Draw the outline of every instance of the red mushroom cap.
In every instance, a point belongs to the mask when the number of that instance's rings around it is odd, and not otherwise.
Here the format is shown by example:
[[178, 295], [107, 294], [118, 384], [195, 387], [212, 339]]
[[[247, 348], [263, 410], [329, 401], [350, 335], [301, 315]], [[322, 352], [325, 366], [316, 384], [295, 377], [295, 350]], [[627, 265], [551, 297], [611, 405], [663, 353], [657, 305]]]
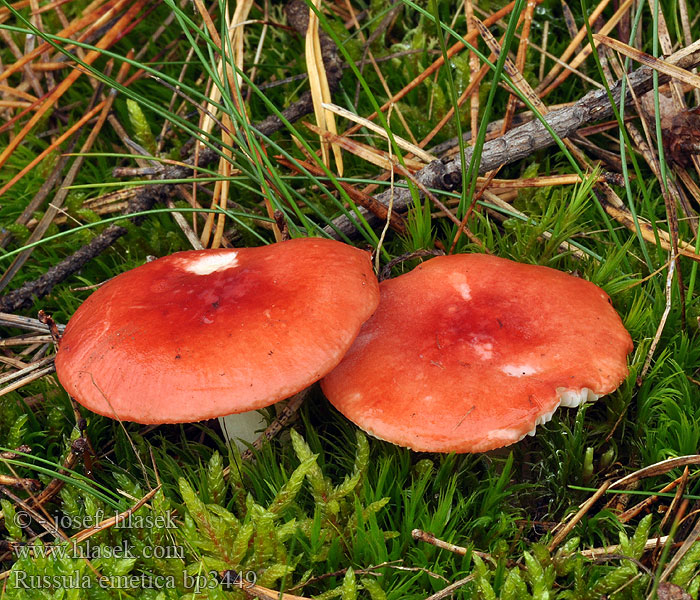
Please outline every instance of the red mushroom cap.
[[261, 408], [297, 393], [329, 372], [341, 359], [365, 321], [376, 309], [379, 298], [378, 285], [372, 269], [369, 253], [335, 241], [314, 238], [297, 239], [258, 248], [188, 251], [158, 259], [113, 278], [82, 303], [68, 324], [59, 345], [55, 364], [60, 382], [74, 398], [94, 412], [111, 417], [143, 423], [170, 423], [194, 421]]
[[631, 339], [605, 292], [589, 282], [546, 267], [528, 265], [481, 254], [435, 257], [405, 275], [380, 283], [381, 305], [365, 325], [341, 363], [322, 382], [323, 391], [340, 412], [374, 436], [418, 451], [477, 452], [512, 444], [548, 420], [559, 405], [572, 406], [614, 391], [628, 374], [626, 357], [632, 348]]

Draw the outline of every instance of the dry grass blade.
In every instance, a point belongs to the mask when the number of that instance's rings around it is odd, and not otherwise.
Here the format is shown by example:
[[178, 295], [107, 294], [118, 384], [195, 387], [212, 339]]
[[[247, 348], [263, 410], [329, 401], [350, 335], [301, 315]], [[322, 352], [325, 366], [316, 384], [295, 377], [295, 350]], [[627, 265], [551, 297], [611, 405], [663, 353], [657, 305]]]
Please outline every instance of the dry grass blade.
[[0, 376], [0, 384], [4, 384], [18, 378], [42, 368], [53, 363], [53, 356], [43, 359], [23, 368], [11, 373]]
[[[372, 44], [384, 30], [384, 23], [388, 26], [393, 17], [393, 13], [401, 9], [401, 4], [399, 3], [388, 13], [382, 22], [372, 33], [368, 39], [366, 39], [361, 26], [357, 19], [356, 14], [349, 0], [345, 0], [345, 5], [352, 18], [353, 25], [356, 29], [359, 36], [364, 45], [364, 50], [362, 62], [360, 66], [360, 71], [367, 55], [383, 88], [388, 97], [393, 96], [385, 77], [378, 64], [371, 49]], [[404, 116], [399, 106], [395, 104], [394, 109], [402, 125], [413, 142], [417, 143], [409, 125]], [[358, 80], [357, 86], [356, 99], [359, 95], [360, 84]]]
[[665, 529], [671, 517], [674, 515], [677, 520], [681, 519], [680, 513], [682, 513], [684, 509], [678, 509], [679, 505], [686, 490], [689, 473], [688, 467], [686, 466], [681, 477], [677, 479], [678, 485], [673, 499], [670, 505], [666, 511], [662, 520], [659, 526], [661, 530]]
[[[201, 121], [200, 126], [205, 133], [211, 133], [215, 124], [220, 123], [223, 147], [217, 170], [223, 178], [215, 182], [213, 198], [210, 205], [210, 209], [225, 208], [227, 203], [230, 184], [228, 177], [230, 176], [232, 155], [230, 148], [233, 142], [231, 134], [231, 120], [224, 114], [220, 121], [217, 117], [218, 111], [215, 105], [221, 98], [221, 87], [210, 80], [209, 102], [200, 117]], [[240, 83], [240, 79], [224, 59], [225, 48], [212, 19], [201, 0], [195, 0], [195, 4], [211, 38], [220, 50], [221, 55], [216, 64], [217, 77], [221, 80], [225, 74], [230, 90], [236, 90]], [[233, 47], [233, 60], [237, 67], [242, 68], [242, 48], [236, 37], [242, 34], [238, 30], [243, 28], [241, 24], [247, 17], [251, 3], [247, 0], [238, 4], [233, 18], [241, 20], [238, 24], [229, 20], [227, 5], [225, 16], [228, 31], [232, 32], [229, 39]], [[201, 246], [216, 248], [221, 246], [225, 215], [211, 212], [207, 216], [200, 240]], [[193, 183], [193, 193], [196, 197], [196, 187]], [[234, 91], [234, 102], [237, 97]], [[212, 240], [212, 230], [215, 234]]]
[[438, 538], [432, 533], [416, 528], [411, 531], [412, 538], [416, 541], [427, 543], [437, 548], [446, 550], [457, 555], [464, 556], [471, 551], [471, 554], [478, 556], [483, 559], [488, 560], [495, 563], [496, 562], [490, 554], [471, 549], [450, 543]]
[[[577, 185], [583, 181], [578, 174], [562, 174], [560, 175], [549, 175], [520, 179], [500, 179], [494, 178], [489, 183], [489, 187], [494, 188], [501, 188], [514, 189], [540, 187], [549, 187], [563, 185]], [[488, 177], [477, 177], [477, 189], [488, 181]], [[598, 183], [606, 181], [606, 177], [602, 175], [597, 178]]]
[[468, 583], [475, 579], [476, 575], [472, 574], [454, 582], [446, 587], [442, 590], [426, 598], [425, 600], [442, 600], [452, 596], [454, 592]]
[[[473, 146], [475, 144], [478, 132], [479, 100], [479, 90], [478, 86], [474, 86], [469, 95], [470, 101], [470, 114], [471, 142]], [[483, 69], [479, 64], [479, 60], [476, 54], [470, 50], [469, 55], [470, 77], [470, 84], [479, 78], [479, 74]], [[466, 0], [464, 5], [467, 27], [467, 34], [473, 34], [474, 28], [474, 9], [472, 0]], [[428, 143], [424, 140], [424, 145]]]
[[[613, 201], [609, 198], [603, 200], [603, 206], [608, 214], [631, 231], [637, 231], [637, 227], [631, 214], [624, 206]], [[650, 222], [638, 216], [637, 221], [643, 239], [653, 245], [657, 244], [656, 236]], [[700, 261], [700, 255], [696, 254], [692, 244], [679, 240], [679, 254], [696, 261]], [[657, 233], [659, 237], [659, 244], [665, 251], [671, 251], [671, 242], [669, 234], [661, 229], [657, 229]]]
[[133, 506], [126, 510], [102, 521], [89, 528], [82, 530], [70, 538], [74, 543], [80, 543], [84, 541], [103, 530], [111, 528], [122, 522], [126, 521], [131, 515], [137, 511], [153, 498], [160, 490], [160, 486], [157, 486], [140, 499]]
[[[230, 186], [229, 178], [233, 172], [233, 155], [230, 149], [234, 142], [232, 134], [234, 123], [231, 115], [224, 114], [218, 122], [216, 116], [218, 112], [215, 105], [221, 98], [221, 88], [210, 81], [209, 102], [201, 117], [201, 130], [210, 133], [216, 123], [220, 124], [223, 147], [218, 169], [222, 179], [217, 181], [214, 188], [214, 193], [210, 207], [226, 209], [228, 202]], [[226, 49], [208, 12], [200, 0], [194, 0], [213, 41], [221, 50], [221, 56], [217, 62], [216, 68], [219, 79], [223, 78], [225, 74], [229, 87], [232, 91], [232, 99], [241, 118], [249, 122], [245, 107], [241, 103], [237, 92], [242, 84], [242, 77], [234, 71], [224, 57]], [[239, 70], [243, 71], [244, 49], [244, 27], [253, 4], [252, 0], [246, 0], [237, 4], [233, 17], [229, 18], [228, 5], [224, 15], [230, 42], [233, 48], [233, 62]], [[214, 248], [232, 245], [223, 235], [226, 215], [221, 212], [216, 217], [214, 212], [207, 215], [200, 242], [205, 247], [210, 246]], [[262, 157], [249, 139], [248, 144], [255, 161], [262, 162]], [[274, 213], [269, 198], [264, 194], [264, 203], [270, 218]], [[280, 241], [281, 235], [276, 225], [272, 225], [276, 240]], [[193, 197], [196, 201], [196, 187], [193, 187]], [[197, 152], [203, 147], [200, 143], [197, 147]]]
[[[378, 134], [388, 141], [389, 137], [385, 129], [377, 125], [371, 121], [355, 114], [339, 106], [332, 103], [324, 103], [322, 107], [338, 115], [348, 119]], [[426, 164], [436, 159], [436, 157], [422, 149], [422, 148], [394, 134], [393, 135], [394, 139], [399, 147], [413, 154], [422, 160]]]
[[[662, 7], [659, 5], [657, 18], [659, 43], [663, 54], [670, 55], [673, 50], [673, 45]], [[690, 224], [694, 234], [698, 234], [698, 218], [680, 187], [671, 186], [668, 191], [681, 206], [685, 215], [690, 217]], [[672, 106], [677, 111], [687, 111], [684, 86], [677, 80], [671, 79], [669, 86], [672, 97]], [[697, 174], [700, 175], [700, 158], [692, 152], [690, 156]], [[671, 161], [672, 167], [677, 176], [681, 177], [680, 172], [685, 170], [675, 161]], [[648, 0], [652, 11], [654, 9], [653, 0]], [[692, 88], [696, 95], [700, 94], [700, 89]], [[666, 188], [662, 181], [662, 190]], [[662, 102], [662, 96], [657, 99]], [[682, 6], [679, 7], [682, 15]], [[671, 210], [675, 210], [675, 204]], [[649, 112], [654, 114], [655, 110]], [[690, 193], [694, 191], [689, 188]]]
[[0, 485], [35, 491], [42, 485], [38, 480], [26, 478], [21, 478], [0, 474]]
[[[40, 368], [33, 365], [11, 374], [17, 378], [12, 380], [4, 387], [0, 391], [0, 397], [1, 397], [26, 385], [54, 372], [55, 368], [53, 364], [53, 355], [50, 359], [50, 364]], [[25, 373], [20, 376], [23, 371]]]
[[638, 378], [638, 383], [641, 382], [650, 368], [652, 359], [660, 339], [672, 307], [672, 287], [674, 274], [676, 270], [676, 263], [677, 255], [673, 247], [668, 268], [665, 290], [666, 296], [666, 304], [654, 337], [648, 351], [647, 357]]
[[7, 347], [22, 346], [47, 343], [53, 341], [49, 335], [44, 335], [24, 334], [26, 335], [15, 336], [10, 338], [0, 339], [0, 347]]
[[[612, 545], [603, 547], [587, 549], [579, 552], [582, 556], [593, 559], [609, 555], [614, 555], [620, 553], [622, 549], [620, 545]], [[644, 550], [645, 552], [659, 548], [666, 544], [668, 540], [668, 536], [660, 536], [662, 537], [651, 538], [646, 541], [644, 545]]]
[[[386, 152], [343, 136], [334, 135], [330, 132], [322, 130], [316, 126], [308, 122], [304, 122], [305, 126], [327, 142], [337, 144], [343, 149], [385, 170], [390, 171], [393, 165], [399, 164], [397, 160]], [[408, 158], [404, 160], [407, 168], [413, 171], [419, 170], [425, 166], [425, 163]]]
[[[322, 54], [319, 33], [319, 22], [315, 10], [310, 7], [308, 27], [305, 40], [305, 54], [311, 94], [317, 125], [322, 131], [327, 131], [337, 135], [337, 129], [333, 113], [324, 108], [324, 103], [330, 103], [332, 100]], [[332, 147], [338, 173], [341, 177], [343, 173], [342, 153], [339, 146], [333, 143]], [[321, 147], [324, 164], [330, 167], [330, 158], [328, 152], [328, 141], [321, 136]], [[313, 5], [317, 10], [321, 10], [321, 0], [314, 0]]]
[[[534, 11], [537, 3], [533, 0], [528, 0], [525, 11], [522, 32], [516, 56], [515, 67], [516, 70], [524, 80], [523, 75], [524, 71], [530, 32]], [[503, 122], [502, 132], [505, 133], [510, 127], [518, 102], [517, 97], [512, 94], [509, 97]]]
[[[571, 9], [566, 1], [567, 0], [561, 0], [562, 13], [565, 23], [567, 29], [571, 38], [573, 39], [579, 34], [579, 30], [576, 24], [575, 18]], [[580, 52], [581, 48], [580, 43], [575, 50], [576, 52]], [[600, 5], [596, 8], [599, 9]]]
[[[15, 327], [22, 329], [44, 333], [48, 333], [50, 331], [48, 325], [36, 319], [19, 315], [15, 315], [10, 313], [6, 313], [0, 312], [0, 326]], [[61, 332], [65, 329], [65, 325], [58, 325], [59, 332]]]
[[540, 59], [539, 70], [538, 74], [541, 81], [544, 77], [545, 62], [548, 54], [547, 50], [549, 37], [549, 20], [544, 22], [542, 37], [543, 39], [540, 52]]
[[[618, 515], [618, 520], [623, 523], [626, 523], [635, 517], [649, 506], [658, 500], [660, 496], [655, 494], [646, 498], [624, 512]], [[662, 488], [658, 493], [666, 493], [677, 487], [681, 480], [681, 476]]]
[[689, 455], [667, 459], [640, 469], [612, 483], [610, 489], [623, 487], [640, 480], [648, 477], [652, 477], [664, 474], [675, 468], [684, 467], [688, 465], [700, 465], [700, 455]]
[[[504, 69], [520, 92], [543, 114], [549, 112], [547, 108], [532, 88], [527, 82], [520, 71], [510, 58], [506, 58], [504, 64]], [[482, 38], [496, 57], [500, 56], [502, 51], [501, 46], [482, 21], [475, 18], [475, 22]], [[504, 118], [502, 133], [507, 129], [507, 122]]]
[[690, 548], [697, 542], [700, 537], [700, 518], [699, 518], [692, 530], [676, 553], [666, 566], [659, 579], [661, 582], [666, 581], [669, 576], [673, 572]]
[[602, 34], [594, 34], [593, 36], [596, 41], [644, 65], [694, 87], [700, 89], [700, 76], [679, 67], [664, 60], [656, 58], [619, 41]]

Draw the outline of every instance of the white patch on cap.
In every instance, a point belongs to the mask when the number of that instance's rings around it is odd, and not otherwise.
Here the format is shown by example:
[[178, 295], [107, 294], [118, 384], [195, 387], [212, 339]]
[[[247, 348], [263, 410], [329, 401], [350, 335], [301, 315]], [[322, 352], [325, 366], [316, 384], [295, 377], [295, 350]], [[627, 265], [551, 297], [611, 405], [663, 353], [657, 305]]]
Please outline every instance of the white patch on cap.
[[507, 375], [515, 377], [520, 377], [525, 376], [532, 375], [538, 372], [540, 370], [535, 367], [528, 365], [506, 365], [501, 367], [501, 371]]
[[466, 275], [459, 273], [452, 273], [449, 278], [449, 281], [454, 288], [460, 295], [463, 299], [467, 301], [471, 299], [470, 287], [467, 283]]
[[463, 283], [456, 287], [457, 291], [460, 293], [461, 297], [465, 300], [469, 300], [471, 299], [470, 288], [468, 284], [467, 283]]
[[580, 405], [585, 402], [595, 402], [601, 395], [595, 393], [591, 390], [585, 387], [579, 390], [562, 388], [555, 389], [561, 400], [561, 406], [572, 408], [578, 407]]
[[363, 395], [359, 392], [354, 392], [346, 395], [345, 400], [348, 405], [354, 404], [362, 401], [363, 399]]
[[493, 344], [487, 342], [485, 343], [476, 343], [472, 346], [474, 350], [478, 357], [484, 360], [492, 359], [493, 353]]
[[500, 443], [502, 442], [507, 445], [520, 441], [526, 434], [522, 434], [520, 429], [512, 428], [501, 428], [488, 432], [484, 435], [480, 436], [482, 443], [479, 445], [485, 446], [487, 442], [495, 440]]
[[224, 252], [226, 253], [204, 254], [195, 259], [182, 259], [182, 268], [191, 273], [198, 275], [207, 275], [216, 272], [236, 267], [239, 263], [236, 252]]

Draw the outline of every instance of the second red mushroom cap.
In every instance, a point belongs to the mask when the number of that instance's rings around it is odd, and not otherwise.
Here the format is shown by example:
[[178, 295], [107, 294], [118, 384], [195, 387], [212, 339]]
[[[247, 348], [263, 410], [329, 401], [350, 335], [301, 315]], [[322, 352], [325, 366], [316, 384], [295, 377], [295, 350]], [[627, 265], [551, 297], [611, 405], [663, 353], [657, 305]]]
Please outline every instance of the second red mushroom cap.
[[604, 291], [591, 283], [556, 270], [478, 254], [467, 254], [433, 258], [407, 274], [380, 283], [381, 302], [338, 367], [322, 381], [323, 392], [342, 414], [376, 437], [421, 451], [466, 452], [483, 451], [514, 443], [549, 419], [559, 405], [572, 406], [614, 391], [628, 374], [626, 357], [632, 348], [632, 341]]

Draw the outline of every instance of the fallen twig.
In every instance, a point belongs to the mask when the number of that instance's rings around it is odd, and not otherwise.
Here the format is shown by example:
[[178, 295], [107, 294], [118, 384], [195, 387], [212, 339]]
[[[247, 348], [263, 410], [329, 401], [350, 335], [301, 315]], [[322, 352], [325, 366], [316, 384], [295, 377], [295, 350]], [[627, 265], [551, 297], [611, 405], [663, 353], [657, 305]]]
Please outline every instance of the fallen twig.
[[611, 485], [611, 481], [605, 481], [593, 495], [582, 504], [576, 514], [571, 517], [556, 535], [548, 547], [549, 551], [553, 552], [572, 530], [575, 526], [591, 508], [603, 495]]
[[491, 561], [495, 564], [496, 561], [487, 553], [482, 552], [453, 544], [442, 540], [438, 538], [431, 533], [418, 529], [413, 529], [411, 533], [414, 540], [427, 543], [441, 549], [447, 550], [457, 555], [464, 556], [468, 553], [478, 556], [483, 559]]

